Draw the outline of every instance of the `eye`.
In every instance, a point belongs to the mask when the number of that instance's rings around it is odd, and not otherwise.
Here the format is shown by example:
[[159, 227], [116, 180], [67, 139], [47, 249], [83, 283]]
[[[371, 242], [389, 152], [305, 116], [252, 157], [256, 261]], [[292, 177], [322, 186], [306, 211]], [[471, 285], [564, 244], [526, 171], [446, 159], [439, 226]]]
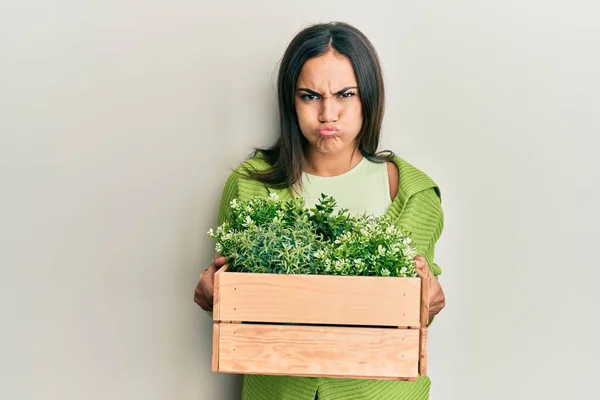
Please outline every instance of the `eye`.
[[312, 94], [303, 94], [299, 97], [301, 97], [301, 99], [308, 101], [317, 100], [319, 96]]
[[343, 99], [348, 99], [356, 95], [355, 94], [354, 92], [346, 92], [339, 95], [339, 97]]

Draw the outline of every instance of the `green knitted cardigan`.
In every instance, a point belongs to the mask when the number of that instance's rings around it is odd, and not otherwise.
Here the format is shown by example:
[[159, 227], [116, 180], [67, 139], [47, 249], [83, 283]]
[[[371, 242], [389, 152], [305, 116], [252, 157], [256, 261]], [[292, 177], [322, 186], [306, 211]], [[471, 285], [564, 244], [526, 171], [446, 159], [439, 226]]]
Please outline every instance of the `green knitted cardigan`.
[[[426, 376], [418, 378], [416, 382], [364, 380], [278, 376], [246, 375], [244, 379], [243, 400], [313, 400], [318, 389], [319, 400], [425, 400], [429, 398], [430, 379]], [[434, 261], [434, 247], [443, 230], [443, 216], [440, 191], [435, 182], [424, 173], [398, 156], [394, 156], [393, 161], [398, 167], [400, 179], [397, 195], [387, 212], [399, 227], [410, 233], [418, 253], [427, 260], [432, 272], [437, 276], [441, 274], [441, 269]], [[255, 196], [267, 196], [271, 193], [277, 193], [282, 200], [290, 199], [294, 196], [290, 189], [274, 189], [249, 177], [245, 173], [248, 169], [262, 171], [271, 167], [261, 155], [247, 160], [231, 173], [224, 186], [218, 212], [218, 224], [228, 221], [231, 216], [230, 202], [234, 199], [241, 201], [247, 200]]]

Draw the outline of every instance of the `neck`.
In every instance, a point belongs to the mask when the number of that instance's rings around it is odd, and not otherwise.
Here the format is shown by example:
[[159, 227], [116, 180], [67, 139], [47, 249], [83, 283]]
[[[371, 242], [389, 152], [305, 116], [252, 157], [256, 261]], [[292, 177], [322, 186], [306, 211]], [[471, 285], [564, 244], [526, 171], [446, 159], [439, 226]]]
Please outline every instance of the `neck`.
[[322, 176], [334, 176], [343, 174], [356, 166], [363, 158], [362, 154], [356, 149], [353, 148], [348, 151], [341, 152], [334, 154], [323, 153], [309, 150], [307, 153], [306, 158], [307, 163], [305, 167], [305, 172], [313, 175]]

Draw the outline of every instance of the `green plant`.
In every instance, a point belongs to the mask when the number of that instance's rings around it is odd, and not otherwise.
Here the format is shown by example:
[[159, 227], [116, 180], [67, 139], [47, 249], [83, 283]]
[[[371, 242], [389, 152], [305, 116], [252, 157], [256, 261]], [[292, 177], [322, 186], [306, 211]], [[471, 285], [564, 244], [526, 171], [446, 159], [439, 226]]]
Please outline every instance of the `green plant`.
[[282, 202], [276, 194], [266, 197], [257, 197], [243, 202], [231, 201], [232, 219], [218, 227], [215, 232], [211, 229], [207, 234], [216, 240], [215, 251], [226, 258], [231, 271], [240, 272], [290, 274], [363, 275], [416, 277], [414, 258], [417, 254], [410, 237], [393, 224], [387, 216], [377, 217], [366, 215], [350, 215], [346, 209], [335, 210], [337, 204], [334, 198], [323, 194], [314, 208], [306, 208], [302, 197]]

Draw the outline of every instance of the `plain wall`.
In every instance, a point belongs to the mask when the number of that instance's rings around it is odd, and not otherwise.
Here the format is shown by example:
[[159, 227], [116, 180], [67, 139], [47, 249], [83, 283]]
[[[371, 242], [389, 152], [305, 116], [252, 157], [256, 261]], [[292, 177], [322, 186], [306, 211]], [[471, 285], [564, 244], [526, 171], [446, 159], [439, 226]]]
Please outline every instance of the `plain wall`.
[[434, 400], [591, 399], [598, 360], [598, 317], [599, 161], [600, 59], [599, 4], [593, 1], [466, 1], [444, 2], [388, 1], [190, 1], [181, 0], [57, 1], [0, 1], [0, 297], [2, 324], [0, 339], [0, 399], [220, 400], [240, 398], [240, 378], [211, 373], [211, 319], [191, 301], [198, 275], [211, 259], [213, 243], [205, 234], [216, 222], [217, 204], [225, 178], [253, 147], [271, 144], [278, 132], [275, 82], [277, 63], [293, 34], [310, 23], [337, 20], [352, 22], [368, 35], [381, 55], [388, 90], [383, 144], [429, 174], [442, 188], [446, 227], [436, 250], [448, 303], [430, 331], [429, 369]]

